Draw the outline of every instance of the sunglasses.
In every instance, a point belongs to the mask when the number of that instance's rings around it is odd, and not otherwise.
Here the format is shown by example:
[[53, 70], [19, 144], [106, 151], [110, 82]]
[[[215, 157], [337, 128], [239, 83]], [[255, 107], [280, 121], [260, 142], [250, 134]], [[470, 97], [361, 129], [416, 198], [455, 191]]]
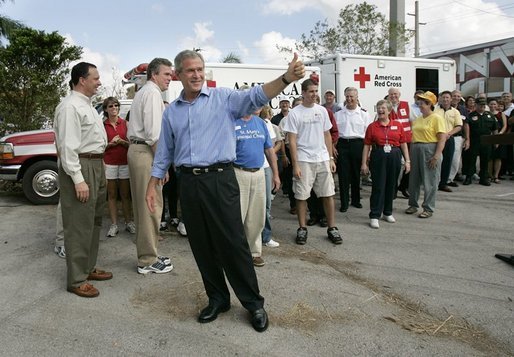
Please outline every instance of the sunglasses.
[[107, 106], [109, 107], [107, 108], [111, 108], [115, 107], [119, 108], [121, 106], [118, 104], [112, 104]]

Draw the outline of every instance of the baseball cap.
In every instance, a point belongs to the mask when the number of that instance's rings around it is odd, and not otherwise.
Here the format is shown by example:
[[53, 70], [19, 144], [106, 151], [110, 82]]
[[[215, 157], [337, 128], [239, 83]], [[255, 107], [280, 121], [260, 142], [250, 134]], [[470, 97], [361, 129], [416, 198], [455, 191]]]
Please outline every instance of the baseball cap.
[[475, 105], [487, 105], [487, 101], [486, 98], [479, 97], [481, 98], [477, 98], [475, 103], [477, 104]]
[[437, 98], [435, 94], [429, 91], [427, 91], [421, 94], [417, 94], [417, 97], [423, 99], [427, 100], [433, 105], [435, 105], [437, 102]]
[[284, 95], [280, 95], [276, 98], [278, 98], [279, 103], [283, 101], [291, 102], [289, 100], [289, 97]]
[[330, 93], [334, 95], [335, 95], [335, 91], [331, 89], [329, 89], [325, 91], [325, 94]]

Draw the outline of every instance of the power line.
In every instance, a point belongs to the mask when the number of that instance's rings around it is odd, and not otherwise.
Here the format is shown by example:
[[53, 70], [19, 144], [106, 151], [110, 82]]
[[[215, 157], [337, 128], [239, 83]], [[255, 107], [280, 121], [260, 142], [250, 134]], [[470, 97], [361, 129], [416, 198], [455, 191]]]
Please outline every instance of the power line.
[[456, 0], [454, 0], [452, 1], [462, 6], [470, 8], [481, 12], [497, 16], [507, 17], [510, 18], [514, 18], [514, 16], [506, 15], [492, 12], [488, 11], [473, 7]]

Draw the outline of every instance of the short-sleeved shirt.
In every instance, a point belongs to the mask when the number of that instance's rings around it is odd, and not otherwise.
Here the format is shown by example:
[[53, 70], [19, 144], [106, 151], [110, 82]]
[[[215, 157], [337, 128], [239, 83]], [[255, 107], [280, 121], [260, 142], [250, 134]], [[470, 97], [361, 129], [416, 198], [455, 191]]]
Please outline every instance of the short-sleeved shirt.
[[490, 135], [493, 131], [497, 130], [497, 119], [493, 114], [488, 111], [486, 111], [481, 114], [476, 111], [470, 113], [466, 122], [469, 126], [469, 130], [471, 139], [479, 140], [481, 135]]
[[435, 143], [438, 141], [437, 136], [438, 133], [446, 133], [446, 124], [444, 118], [434, 113], [433, 113], [426, 117], [420, 116], [415, 120], [411, 124], [412, 134], [412, 143]]
[[390, 120], [388, 124], [386, 125], [377, 120], [368, 126], [364, 140], [364, 144], [369, 145], [376, 145], [383, 146], [388, 144], [394, 147], [398, 147], [402, 143], [406, 142], [406, 134], [403, 127], [402, 123], [398, 121], [394, 120]]
[[302, 104], [297, 106], [290, 111], [285, 124], [284, 131], [297, 135], [297, 157], [298, 161], [309, 162], [321, 162], [329, 160], [329, 154], [325, 144], [324, 133], [330, 130], [332, 126], [330, 122], [327, 110], [323, 107], [317, 104], [312, 107], [306, 107]]
[[[128, 147], [121, 145], [117, 145], [107, 148], [105, 151], [104, 158], [104, 162], [109, 165], [128, 165], [127, 158]], [[117, 134], [123, 140], [127, 141], [127, 127], [126, 122], [123, 118], [118, 118], [116, 123], [116, 127], [110, 124], [108, 119], [104, 121], [104, 125], [107, 137], [109, 143]]]
[[272, 147], [271, 138], [265, 123], [262, 119], [256, 116], [252, 115], [249, 120], [239, 119], [235, 120], [236, 150], [236, 157], [235, 164], [247, 168], [262, 168], [264, 161], [264, 150]]
[[447, 128], [447, 132], [448, 132], [452, 130], [456, 127], [458, 126], [462, 126], [463, 124], [462, 118], [460, 112], [456, 109], [452, 107], [449, 108], [451, 109], [445, 110], [441, 107], [437, 106], [434, 111], [434, 113], [439, 115], [443, 117], [445, 120]]

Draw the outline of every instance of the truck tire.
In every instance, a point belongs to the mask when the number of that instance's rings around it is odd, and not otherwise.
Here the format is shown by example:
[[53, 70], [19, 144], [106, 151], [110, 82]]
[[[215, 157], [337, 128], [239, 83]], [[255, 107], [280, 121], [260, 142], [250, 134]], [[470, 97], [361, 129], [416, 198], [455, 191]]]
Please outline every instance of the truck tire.
[[22, 184], [23, 191], [27, 199], [34, 204], [38, 205], [51, 204], [57, 204], [59, 200], [59, 187], [57, 163], [49, 160], [44, 160], [32, 164], [26, 171], [23, 177]]

